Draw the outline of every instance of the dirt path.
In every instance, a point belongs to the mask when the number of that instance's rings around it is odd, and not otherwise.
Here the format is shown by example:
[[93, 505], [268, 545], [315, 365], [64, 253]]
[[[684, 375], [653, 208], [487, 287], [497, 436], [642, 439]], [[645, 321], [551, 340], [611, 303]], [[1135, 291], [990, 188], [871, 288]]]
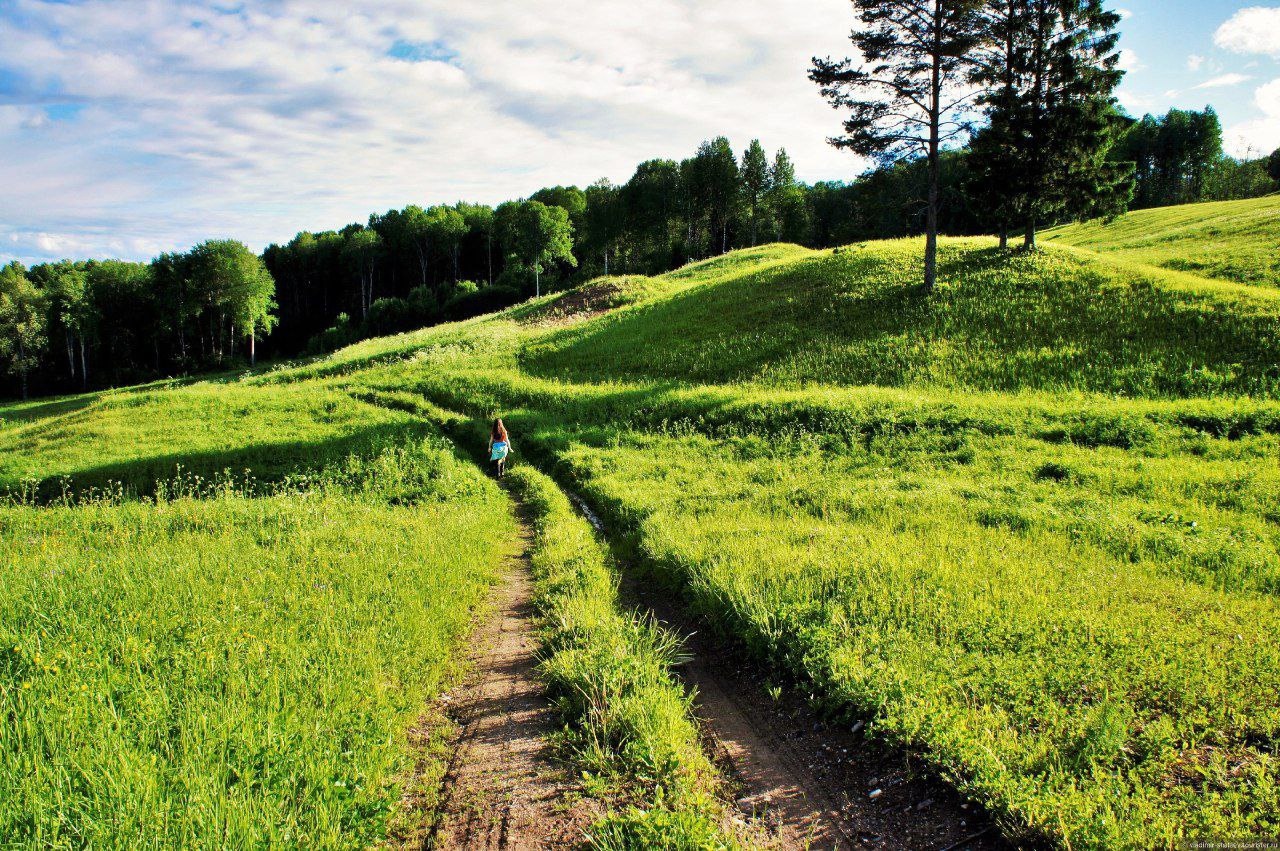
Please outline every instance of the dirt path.
[[573, 847], [581, 842], [584, 831], [595, 815], [575, 794], [576, 786], [546, 754], [548, 735], [558, 728], [537, 676], [528, 559], [533, 537], [526, 521], [521, 517], [521, 551], [504, 582], [495, 588], [492, 617], [471, 636], [472, 677], [447, 700], [447, 713], [461, 729], [442, 784], [441, 818], [424, 847], [444, 849], [541, 849]]
[[[787, 849], [885, 849], [895, 851], [1007, 851], [1013, 847], [1002, 839], [982, 812], [905, 755], [863, 736], [862, 725], [835, 727], [825, 724], [798, 694], [770, 695], [765, 684], [769, 676], [708, 639], [676, 600], [646, 584], [624, 578], [623, 595], [679, 635], [688, 636], [686, 647], [691, 660], [678, 670], [685, 682], [697, 690], [697, 711], [714, 757], [741, 786], [736, 804], [744, 816], [760, 822], [776, 847]], [[603, 525], [580, 498], [570, 494], [576, 505], [603, 535]]]

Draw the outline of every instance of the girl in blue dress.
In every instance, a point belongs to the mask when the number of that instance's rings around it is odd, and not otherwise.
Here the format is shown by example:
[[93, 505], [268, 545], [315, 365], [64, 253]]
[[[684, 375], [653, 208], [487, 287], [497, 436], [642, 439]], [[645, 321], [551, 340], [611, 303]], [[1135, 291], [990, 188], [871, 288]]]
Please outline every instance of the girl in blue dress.
[[511, 448], [508, 432], [500, 418], [496, 418], [493, 422], [489, 442], [489, 449], [490, 459], [496, 466], [496, 473], [499, 478], [503, 476], [505, 471], [505, 462]]

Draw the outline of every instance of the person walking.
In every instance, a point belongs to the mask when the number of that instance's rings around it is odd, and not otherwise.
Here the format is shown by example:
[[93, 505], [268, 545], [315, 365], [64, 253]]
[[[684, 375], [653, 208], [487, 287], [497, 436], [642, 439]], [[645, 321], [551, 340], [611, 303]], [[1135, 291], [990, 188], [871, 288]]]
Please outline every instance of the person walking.
[[501, 478], [505, 472], [505, 465], [506, 459], [511, 450], [511, 445], [509, 435], [501, 418], [494, 418], [489, 441], [489, 451], [490, 461], [495, 464], [497, 477]]

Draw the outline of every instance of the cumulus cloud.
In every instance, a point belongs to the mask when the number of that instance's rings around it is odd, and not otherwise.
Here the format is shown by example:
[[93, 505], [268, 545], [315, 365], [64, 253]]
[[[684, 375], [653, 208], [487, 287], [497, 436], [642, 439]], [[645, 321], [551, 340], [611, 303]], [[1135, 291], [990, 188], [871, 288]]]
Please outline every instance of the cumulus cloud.
[[1256, 53], [1280, 57], [1280, 7], [1258, 7], [1242, 8], [1218, 28], [1214, 36], [1214, 42], [1218, 47], [1238, 53]]
[[1187, 60], [1187, 69], [1192, 72], [1198, 72], [1205, 62], [1205, 57], [1197, 54], [1191, 54]]
[[1119, 59], [1117, 67], [1126, 72], [1134, 72], [1145, 68], [1138, 55], [1135, 51], [1126, 48], [1119, 51]]
[[1244, 122], [1231, 126], [1224, 135], [1228, 152], [1235, 156], [1259, 156], [1280, 148], [1280, 77], [1256, 89], [1254, 101], [1263, 114], [1262, 118]]
[[236, 236], [256, 246], [288, 238], [298, 229], [334, 227], [393, 206], [467, 199], [494, 202], [553, 183], [625, 178], [643, 157], [687, 155], [704, 138], [724, 132], [739, 147], [758, 134], [767, 147], [787, 146], [805, 179], [852, 176], [861, 164], [823, 142], [840, 124], [804, 75], [811, 55], [845, 55], [853, 19], [846, 0], [568, 0], [554, 4], [501, 0], [464, 4], [442, 0], [383, 0], [374, 12], [320, 0], [260, 0], [233, 6], [213, 0], [90, 0], [76, 5], [47, 0], [9, 0], [0, 15], [0, 254], [22, 257], [106, 255], [140, 257], [212, 236]]

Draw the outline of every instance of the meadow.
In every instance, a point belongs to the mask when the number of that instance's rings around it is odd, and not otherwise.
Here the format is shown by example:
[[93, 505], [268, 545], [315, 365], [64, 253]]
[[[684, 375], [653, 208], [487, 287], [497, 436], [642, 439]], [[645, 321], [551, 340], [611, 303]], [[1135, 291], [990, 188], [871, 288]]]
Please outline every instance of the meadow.
[[356, 394], [399, 394], [479, 417], [501, 411], [535, 461], [607, 515], [653, 580], [669, 582], [727, 639], [782, 671], [837, 717], [866, 718], [879, 733], [925, 755], [941, 773], [995, 810], [1009, 834], [1092, 848], [1172, 847], [1188, 837], [1269, 835], [1280, 828], [1275, 742], [1280, 723], [1280, 659], [1274, 646], [1280, 570], [1280, 404], [1275, 340], [1280, 293], [1052, 247], [1038, 256], [1002, 255], [986, 240], [944, 242], [944, 289], [927, 303], [910, 290], [911, 242], [874, 243], [826, 253], [779, 245], [737, 253], [644, 282], [621, 307], [563, 317], [553, 298], [464, 326], [385, 339], [268, 381], [316, 379]]
[[[568, 724], [572, 757], [624, 804], [595, 835], [605, 847], [678, 832], [715, 844], [716, 784], [695, 744], [686, 698], [666, 671], [676, 652], [663, 635], [618, 613], [608, 555], [554, 485], [577, 491], [604, 517], [639, 576], [672, 586], [716, 633], [841, 720], [865, 720], [872, 732], [916, 753], [995, 814], [1007, 835], [1070, 848], [1171, 848], [1192, 837], [1245, 838], [1280, 833], [1280, 653], [1273, 639], [1280, 620], [1280, 289], [1232, 269], [1232, 258], [1265, 255], [1275, 232], [1259, 218], [1276, 199], [1138, 213], [1108, 225], [1068, 226], [1035, 255], [999, 251], [993, 239], [944, 240], [939, 292], [926, 299], [913, 287], [920, 243], [907, 239], [817, 252], [779, 244], [732, 253], [661, 276], [612, 278], [472, 320], [379, 339], [241, 380], [77, 399], [0, 410], [1, 484], [15, 499], [3, 526], [5, 540], [82, 540], [93, 518], [133, 511], [162, 525], [174, 512], [226, 512], [199, 534], [226, 535], [227, 571], [251, 577], [289, 542], [237, 522], [235, 511], [314, 511], [328, 499], [392, 518], [409, 509], [444, 537], [466, 533], [492, 547], [467, 552], [473, 581], [432, 562], [411, 568], [480, 590], [504, 522], [465, 509], [500, 497], [441, 444], [431, 475], [404, 474], [397, 454], [374, 476], [369, 465], [436, 422], [465, 453], [483, 446], [482, 420], [501, 413], [517, 442], [514, 490], [531, 509], [539, 538], [533, 565], [544, 624], [544, 673]], [[25, 601], [48, 564], [23, 547], [3, 597]], [[82, 601], [84, 626], [158, 608], [139, 586], [127, 601], [99, 610]], [[1144, 214], [1173, 234], [1165, 255], [1126, 236]], [[395, 553], [394, 518], [367, 532]], [[384, 759], [372, 734], [350, 738], [369, 760]], [[31, 621], [13, 641], [27, 654], [40, 627]], [[377, 597], [387, 587], [379, 577], [357, 586]], [[5, 700], [31, 678], [9, 675]], [[71, 581], [45, 593], [83, 597]], [[182, 424], [208, 420], [226, 424], [203, 432]], [[423, 606], [384, 595], [382, 607]], [[9, 761], [32, 746], [3, 744]], [[350, 547], [364, 539], [354, 511]], [[1207, 258], [1191, 271], [1174, 256]]]
[[[106, 468], [130, 472], [128, 484], [62, 494], [42, 503], [32, 491], [0, 508], [0, 633], [0, 704], [9, 721], [0, 732], [0, 833], [12, 845], [38, 847], [363, 847], [383, 839], [396, 820], [429, 821], [440, 768], [439, 739], [412, 748], [404, 732], [459, 672], [458, 640], [510, 552], [514, 526], [504, 497], [440, 437], [400, 417], [398, 437], [350, 451], [349, 435], [320, 415], [334, 399], [319, 394], [293, 411], [298, 420], [272, 419], [296, 399], [279, 393], [280, 410], [245, 409], [246, 417], [282, 428], [276, 435], [247, 426], [211, 437], [207, 411], [241, 410], [249, 390], [204, 387], [168, 395], [144, 394], [86, 406], [89, 414], [68, 424], [65, 412], [46, 421], [46, 469], [59, 475]], [[133, 493], [171, 458], [193, 458], [252, 434], [262, 439], [235, 457], [246, 464], [288, 431], [310, 463], [306, 469], [281, 477], [277, 455], [259, 480], [252, 467], [230, 474], [186, 468], [147, 483], [145, 499]], [[96, 441], [120, 428], [119, 411], [146, 412], [125, 446]], [[400, 801], [411, 781], [422, 811], [404, 813]], [[282, 426], [311, 421], [311, 450], [303, 451], [300, 430]], [[369, 411], [373, 427], [390, 425], [396, 415]]]
[[1052, 244], [1083, 247], [1116, 258], [1195, 274], [1213, 279], [1273, 287], [1280, 286], [1280, 240], [1275, 223], [1280, 216], [1280, 196], [1272, 195], [1249, 200], [1207, 203], [1141, 210], [1129, 213], [1114, 222], [1093, 222], [1065, 225], [1046, 232], [1041, 238]]

